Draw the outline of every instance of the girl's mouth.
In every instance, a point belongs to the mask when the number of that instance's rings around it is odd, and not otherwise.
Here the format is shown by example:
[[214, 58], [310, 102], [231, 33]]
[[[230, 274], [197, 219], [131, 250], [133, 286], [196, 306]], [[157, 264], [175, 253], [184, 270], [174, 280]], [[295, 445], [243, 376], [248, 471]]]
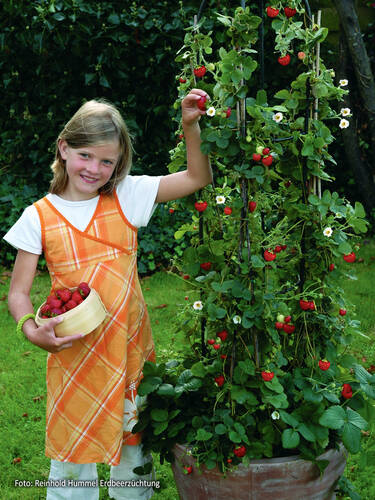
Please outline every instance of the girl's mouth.
[[98, 179], [92, 177], [86, 176], [85, 176], [81, 174], [80, 176], [83, 181], [87, 183], [92, 184], [96, 182], [97, 182]]

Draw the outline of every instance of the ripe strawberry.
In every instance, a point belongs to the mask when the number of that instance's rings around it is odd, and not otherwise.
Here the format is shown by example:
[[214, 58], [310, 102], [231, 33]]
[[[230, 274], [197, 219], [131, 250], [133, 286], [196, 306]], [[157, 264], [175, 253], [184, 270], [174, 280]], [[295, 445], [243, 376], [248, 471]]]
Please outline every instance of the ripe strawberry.
[[339, 313], [341, 316], [345, 316], [347, 312], [345, 309], [340, 308]]
[[54, 317], [59, 315], [63, 313], [62, 312], [61, 308], [53, 307], [51, 307], [51, 317]]
[[268, 250], [266, 250], [263, 255], [265, 260], [268, 261], [272, 261], [276, 258], [276, 254], [273, 253]]
[[223, 342], [227, 339], [228, 333], [226, 330], [223, 330], [217, 333], [217, 337], [221, 339], [222, 343]]
[[227, 215], [231, 215], [232, 213], [232, 208], [230, 207], [225, 207], [224, 209], [224, 213]]
[[296, 9], [288, 7], [285, 7], [284, 10], [284, 12], [287, 18], [289, 18], [293, 17], [296, 13], [297, 12]]
[[287, 180], [284, 184], [285, 187], [288, 188], [291, 186], [292, 182], [289, 180]]
[[57, 298], [55, 294], [56, 293], [51, 293], [47, 298], [46, 303], [50, 304], [51, 300], [55, 300]]
[[254, 161], [258, 162], [261, 161], [262, 157], [262, 155], [257, 153], [254, 153], [252, 157]]
[[80, 293], [79, 294], [78, 290], [77, 290], [73, 292], [71, 300], [73, 300], [77, 305], [81, 303], [83, 300], [83, 299]]
[[66, 310], [70, 310], [74, 308], [78, 305], [77, 302], [72, 299], [70, 299], [65, 305]]
[[86, 298], [89, 294], [90, 293], [90, 289], [89, 285], [85, 282], [81, 282], [78, 286], [77, 291], [78, 289], [78, 291], [82, 297], [82, 298]]
[[286, 251], [287, 245], [281, 245], [281, 249], [284, 251], [285, 249]]
[[268, 166], [270, 166], [271, 165], [273, 161], [273, 157], [270, 155], [263, 157], [262, 160], [263, 165]]
[[231, 107], [228, 107], [226, 111], [226, 118], [229, 118], [231, 115], [231, 111], [232, 113]]
[[209, 271], [212, 265], [212, 263], [210, 262], [205, 262], [201, 264], [200, 263], [200, 267], [205, 270], [208, 271]]
[[275, 323], [275, 327], [278, 331], [279, 330], [283, 329], [284, 325], [284, 323], [278, 321], [276, 322]]
[[295, 325], [290, 324], [288, 323], [284, 323], [283, 328], [284, 332], [288, 334], [290, 334], [294, 333], [295, 329]]
[[202, 212], [206, 210], [207, 206], [208, 205], [206, 201], [202, 202], [203, 201], [197, 201], [199, 202], [195, 202], [194, 206], [198, 212]]
[[277, 17], [279, 13], [279, 9], [268, 6], [266, 10], [267, 14], [268, 17], [273, 18]]
[[169, 208], [169, 213], [172, 214], [173, 214], [175, 210], [173, 208]]
[[280, 56], [278, 59], [279, 64], [283, 65], [284, 66], [288, 65], [290, 63], [290, 59], [291, 59], [289, 54], [286, 55], [282, 57]]
[[186, 274], [184, 276], [183, 274], [183, 279], [186, 280], [190, 279], [190, 275]]
[[263, 155], [269, 155], [270, 151], [271, 151], [270, 148], [267, 147], [262, 150]]
[[356, 259], [356, 256], [354, 252], [350, 252], [352, 253], [343, 256], [344, 261], [346, 261], [348, 263], [354, 263]]
[[184, 473], [187, 474], [187, 475], [192, 473], [193, 469], [193, 467], [191, 466], [184, 466]]
[[240, 446], [235, 448], [234, 448], [233, 452], [237, 457], [242, 458], [246, 453], [246, 447], [243, 445]]
[[291, 320], [291, 316], [289, 315], [287, 316], [285, 316], [284, 321], [285, 323], [289, 323]]
[[227, 355], [225, 354], [221, 354], [220, 357], [222, 359], [226, 359], [227, 357]]
[[335, 268], [335, 264], [333, 263], [332, 262], [329, 266], [329, 271], [333, 271]]
[[220, 376], [215, 377], [215, 380], [216, 384], [220, 387], [225, 383], [225, 379], [223, 375], [218, 375]]
[[274, 377], [274, 372], [271, 372], [267, 370], [268, 371], [263, 371], [262, 370], [261, 375], [264, 381], [271, 381]]
[[56, 292], [56, 296], [64, 302], [62, 303], [65, 303], [69, 301], [71, 297], [72, 294], [70, 290], [66, 288], [65, 289], [57, 290]]
[[341, 391], [342, 396], [346, 399], [348, 399], [352, 398], [353, 395], [352, 388], [350, 385], [351, 384], [344, 383], [342, 389], [342, 393]]
[[197, 106], [200, 110], [205, 111], [206, 111], [206, 105], [207, 97], [205, 96], [201, 96], [199, 100], [197, 102]]
[[61, 307], [63, 303], [61, 299], [59, 299], [56, 297], [57, 298], [52, 298], [49, 302], [50, 307], [51, 305], [51, 309], [54, 308], [61, 308]]
[[213, 339], [208, 339], [207, 342], [210, 346], [211, 345], [215, 344], [215, 340]]
[[227, 463], [232, 463], [232, 459], [230, 458], [228, 458], [227, 461]]
[[299, 60], [304, 60], [304, 59], [306, 56], [305, 52], [301, 51], [299, 52], [298, 52], [297, 56]]
[[328, 370], [330, 366], [330, 362], [328, 360], [324, 359], [325, 360], [319, 360], [319, 364], [318, 362], [319, 368], [323, 371], [324, 371]]
[[206, 67], [203, 65], [194, 69], [194, 75], [199, 78], [201, 78], [205, 75], [206, 71]]
[[213, 347], [215, 350], [219, 350], [221, 346], [220, 344], [216, 343], [214, 345], [213, 343]]
[[185, 79], [181, 77], [179, 79], [180, 84], [181, 83], [186, 83], [186, 79]]
[[300, 308], [305, 311], [310, 309], [310, 302], [305, 300], [302, 300], [302, 298], [299, 302]]
[[309, 301], [309, 308], [310, 310], [314, 310], [316, 309], [315, 302], [313, 301]]
[[249, 210], [252, 214], [255, 210], [257, 205], [258, 204], [254, 201], [250, 201], [248, 205], [249, 209]]
[[277, 253], [281, 252], [282, 248], [280, 245], [277, 245], [274, 250], [275, 253]]
[[46, 303], [41, 307], [40, 312], [40, 314], [47, 317], [50, 317], [51, 313], [51, 305], [47, 303]]

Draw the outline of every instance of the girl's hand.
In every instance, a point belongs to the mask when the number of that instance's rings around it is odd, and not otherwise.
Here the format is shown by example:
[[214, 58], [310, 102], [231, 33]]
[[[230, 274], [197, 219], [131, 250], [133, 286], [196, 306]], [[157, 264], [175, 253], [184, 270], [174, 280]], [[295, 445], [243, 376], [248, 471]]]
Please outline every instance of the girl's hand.
[[56, 337], [55, 333], [54, 328], [57, 324], [61, 322], [61, 318], [56, 317], [52, 319], [46, 323], [42, 326], [36, 328], [31, 331], [27, 331], [27, 338], [35, 345], [51, 353], [56, 353], [73, 346], [72, 345], [73, 341], [77, 340], [83, 337], [82, 333], [66, 337]]
[[209, 99], [208, 94], [204, 91], [200, 89], [192, 89], [187, 96], [183, 99], [181, 104], [182, 112], [182, 119], [183, 125], [188, 126], [194, 125], [200, 118], [200, 116], [205, 114], [205, 111], [201, 110], [197, 107], [197, 102], [203, 95]]

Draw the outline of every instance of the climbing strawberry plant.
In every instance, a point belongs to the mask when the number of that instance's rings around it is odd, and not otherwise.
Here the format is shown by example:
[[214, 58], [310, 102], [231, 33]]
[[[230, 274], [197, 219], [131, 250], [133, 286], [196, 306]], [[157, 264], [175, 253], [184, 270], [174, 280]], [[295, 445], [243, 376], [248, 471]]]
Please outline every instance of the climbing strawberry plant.
[[[165, 364], [146, 363], [140, 393], [148, 396], [148, 403], [135, 430], [145, 430], [144, 445], [173, 460], [171, 449], [175, 441], [190, 444], [198, 463], [224, 470], [254, 458], [289, 455], [297, 452], [312, 461], [325, 450], [342, 442], [349, 452], [356, 453], [361, 450], [361, 435], [373, 413], [372, 401], [375, 397], [375, 378], [348, 353], [348, 347], [361, 332], [348, 296], [342, 290], [339, 282], [352, 276], [360, 236], [367, 228], [363, 207], [359, 203], [351, 204], [329, 189], [329, 183], [339, 168], [328, 149], [334, 138], [329, 125], [350, 126], [350, 110], [340, 108], [340, 103], [349, 86], [347, 81], [336, 82], [334, 72], [319, 58], [319, 47], [328, 33], [305, 10], [305, 3], [299, 0], [277, 1], [263, 13], [264, 20], [250, 7], [233, 9], [232, 15], [217, 14], [222, 30], [222, 43], [218, 50], [213, 50], [212, 32], [206, 32], [204, 17], [186, 30], [184, 45], [176, 56], [182, 71], [175, 77], [179, 87], [178, 103], [192, 87], [200, 87], [210, 95], [210, 100], [200, 104], [208, 110], [201, 120], [202, 151], [210, 155], [215, 181], [195, 196], [173, 205], [190, 209], [191, 216], [174, 235], [177, 240], [188, 233], [191, 244], [176, 261], [181, 276], [191, 287], [190, 299], [180, 307], [177, 327], [185, 333], [190, 345], [178, 360]], [[272, 78], [272, 68], [262, 67], [258, 36], [262, 21], [275, 41], [274, 68], [293, 67], [296, 77], [287, 86], [270, 94], [258, 83]], [[183, 138], [171, 153], [170, 172], [185, 168], [185, 146]]]

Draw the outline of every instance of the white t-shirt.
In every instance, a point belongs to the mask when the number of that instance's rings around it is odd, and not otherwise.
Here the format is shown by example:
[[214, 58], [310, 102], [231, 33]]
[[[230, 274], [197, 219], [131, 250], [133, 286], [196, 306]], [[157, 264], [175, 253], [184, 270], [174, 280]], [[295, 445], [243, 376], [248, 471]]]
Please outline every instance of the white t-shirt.
[[[117, 194], [122, 211], [129, 222], [137, 228], [147, 225], [157, 205], [155, 203], [161, 176], [134, 176], [128, 175], [116, 188]], [[26, 208], [21, 216], [5, 235], [3, 239], [14, 247], [31, 253], [40, 255], [42, 251], [41, 227], [38, 212], [33, 204]], [[92, 218], [100, 196], [88, 200], [78, 201], [69, 201], [50, 193], [46, 197], [58, 211], [75, 227], [81, 231], [85, 230]]]

